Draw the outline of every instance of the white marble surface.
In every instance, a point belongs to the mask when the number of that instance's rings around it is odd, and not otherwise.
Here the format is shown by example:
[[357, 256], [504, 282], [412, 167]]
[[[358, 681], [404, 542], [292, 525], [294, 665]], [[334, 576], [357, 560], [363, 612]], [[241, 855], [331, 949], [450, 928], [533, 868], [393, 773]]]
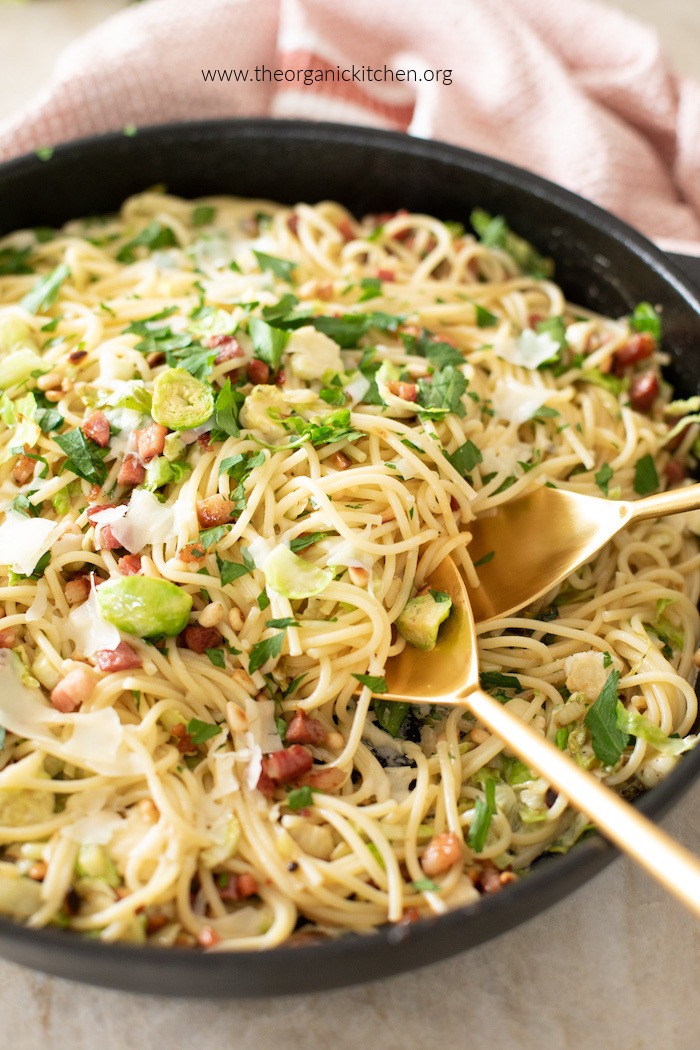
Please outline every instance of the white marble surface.
[[[331, 993], [263, 1001], [195, 1002], [131, 995], [72, 984], [0, 961], [0, 1018], [4, 1040], [16, 1050], [122, 1050], [126, 1047], [212, 1050], [235, 1046], [239, 1050], [291, 1050], [329, 1046], [336, 1050], [377, 1045], [383, 1050], [407, 1050], [421, 1046], [492, 1046], [501, 1050], [695, 1050], [700, 1044], [697, 1000], [700, 956], [698, 925], [644, 875], [623, 858], [563, 902], [511, 932], [473, 951], [411, 974]], [[124, 0], [35, 0], [22, 4], [0, 0], [0, 117], [12, 112], [46, 83], [57, 54], [69, 40], [122, 5]], [[615, 0], [616, 5], [656, 25], [679, 70], [700, 76], [700, 3], [696, 0]], [[696, 852], [700, 851], [700, 782], [663, 822], [668, 831]]]

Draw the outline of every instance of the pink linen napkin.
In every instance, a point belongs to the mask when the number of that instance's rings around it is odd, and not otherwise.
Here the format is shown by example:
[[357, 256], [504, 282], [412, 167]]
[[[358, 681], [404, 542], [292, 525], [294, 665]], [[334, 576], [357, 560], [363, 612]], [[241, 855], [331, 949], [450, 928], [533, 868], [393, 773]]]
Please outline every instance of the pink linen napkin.
[[[185, 119], [248, 116], [297, 117], [371, 125], [447, 141], [498, 157], [539, 173], [601, 204], [656, 239], [684, 240], [700, 250], [700, 83], [675, 75], [668, 66], [654, 32], [616, 10], [585, 0], [282, 0], [153, 0], [124, 10], [77, 41], [61, 57], [49, 87], [22, 112], [0, 125], [0, 159], [107, 129]], [[304, 85], [302, 70], [327, 71], [324, 78]], [[391, 78], [383, 69], [405, 73]], [[380, 72], [371, 80], [366, 67]]]

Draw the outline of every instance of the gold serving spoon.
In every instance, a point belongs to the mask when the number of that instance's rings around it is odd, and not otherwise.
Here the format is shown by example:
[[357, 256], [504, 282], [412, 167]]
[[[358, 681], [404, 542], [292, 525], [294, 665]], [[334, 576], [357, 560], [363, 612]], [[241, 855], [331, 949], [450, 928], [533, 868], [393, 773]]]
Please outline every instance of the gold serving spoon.
[[528, 494], [484, 513], [466, 526], [473, 538], [469, 545], [469, 554], [477, 568], [480, 586], [468, 589], [474, 620], [478, 622], [507, 615], [529, 604], [546, 593], [589, 559], [622, 528], [633, 522], [700, 508], [700, 483], [632, 501], [615, 501], [543, 486]]
[[438, 645], [428, 653], [407, 645], [401, 653], [387, 661], [385, 675], [388, 691], [380, 697], [387, 700], [462, 706], [467, 708], [531, 768], [536, 771], [594, 823], [599, 830], [693, 912], [700, 917], [700, 861], [637, 810], [480, 688], [475, 626], [465, 584], [453, 560], [447, 556], [427, 579], [431, 588], [447, 593], [453, 601], [453, 609], [441, 632]]

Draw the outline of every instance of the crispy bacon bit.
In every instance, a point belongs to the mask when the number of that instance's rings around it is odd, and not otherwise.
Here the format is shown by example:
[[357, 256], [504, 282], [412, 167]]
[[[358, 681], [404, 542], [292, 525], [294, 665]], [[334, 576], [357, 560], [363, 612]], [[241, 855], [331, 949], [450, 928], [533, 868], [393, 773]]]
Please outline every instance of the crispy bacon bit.
[[268, 383], [270, 376], [270, 367], [264, 362], [255, 358], [247, 365], [247, 376], [251, 383], [255, 385]]
[[248, 873], [243, 873], [238, 875], [229, 874], [227, 883], [219, 888], [220, 897], [224, 901], [237, 901], [258, 894], [258, 884], [254, 877]]
[[627, 368], [651, 356], [657, 348], [656, 339], [648, 332], [639, 332], [631, 335], [625, 344], [616, 350], [613, 356], [613, 370], [616, 376], [621, 376]]
[[261, 772], [256, 786], [259, 791], [268, 798], [270, 799], [274, 796], [275, 786], [276, 786], [274, 782], [268, 775], [263, 772]]
[[453, 512], [460, 509], [460, 505], [458, 501], [454, 495], [451, 495], [450, 500], [450, 508]]
[[197, 443], [200, 448], [205, 451], [211, 447], [211, 436], [209, 432], [205, 432], [197, 436]]
[[142, 461], [146, 463], [162, 453], [164, 449], [165, 439], [168, 432], [167, 428], [155, 422], [144, 429], [136, 432], [137, 449], [138, 454]]
[[327, 458], [327, 462], [337, 469], [340, 470], [345, 470], [351, 467], [352, 462], [348, 456], [341, 452], [336, 452]]
[[325, 741], [326, 731], [321, 721], [308, 715], [301, 709], [296, 712], [287, 726], [285, 740], [290, 743], [321, 745]]
[[202, 546], [196, 542], [189, 544], [178, 551], [178, 559], [185, 563], [201, 562], [205, 558], [206, 553]]
[[326, 281], [324, 282], [318, 282], [316, 290], [316, 297], [321, 300], [327, 301], [333, 298], [334, 287], [332, 281]]
[[299, 216], [295, 213], [288, 218], [287, 223], [288, 228], [293, 235], [296, 236], [298, 231]]
[[108, 446], [110, 435], [110, 425], [108, 419], [100, 410], [94, 412], [83, 424], [81, 428], [85, 436], [93, 441], [103, 449]]
[[0, 630], [0, 649], [12, 649], [17, 643], [17, 636], [14, 627], [8, 627]]
[[197, 942], [200, 947], [205, 948], [210, 948], [217, 944], [221, 939], [219, 935], [210, 927], [205, 927], [197, 934]]
[[418, 395], [418, 388], [417, 384], [400, 381], [392, 381], [388, 383], [389, 391], [396, 396], [408, 401], [413, 402], [417, 401]]
[[222, 638], [221, 632], [215, 627], [204, 627], [192, 624], [185, 628], [183, 632], [178, 636], [183, 646], [200, 655], [208, 649], [216, 648], [221, 644]]
[[313, 762], [310, 752], [298, 744], [293, 744], [288, 748], [282, 749], [263, 756], [262, 763], [262, 774], [275, 784], [285, 784], [295, 780], [311, 769]]
[[127, 643], [122, 641], [114, 650], [100, 650], [96, 652], [94, 658], [99, 670], [107, 673], [140, 668], [142, 664], [141, 656]]
[[686, 471], [683, 463], [675, 459], [670, 459], [667, 463], [664, 469], [664, 473], [668, 481], [671, 486], [679, 484], [686, 476]]
[[86, 600], [90, 592], [90, 582], [87, 576], [79, 576], [65, 583], [64, 590], [64, 595], [68, 604], [73, 605], [79, 604]]
[[237, 339], [233, 335], [220, 334], [209, 337], [206, 342], [207, 348], [219, 350], [215, 359], [215, 364], [221, 364], [227, 361], [244, 356], [244, 352]]
[[410, 925], [420, 919], [420, 910], [414, 906], [404, 909], [400, 919], [398, 920], [397, 925]]
[[377, 272], [377, 278], [382, 281], [391, 282], [395, 281], [395, 275], [393, 271], [385, 268], [380, 268]]
[[105, 550], [114, 550], [118, 549], [123, 545], [115, 536], [110, 525], [102, 525], [99, 530], [99, 541], [100, 549]]
[[337, 228], [346, 243], [354, 239], [355, 237], [355, 233], [352, 225], [349, 219], [343, 217], [337, 225]]
[[510, 871], [501, 871], [489, 860], [482, 862], [481, 870], [477, 872], [474, 881], [476, 887], [485, 895], [490, 895], [499, 892], [507, 884], [516, 880], [514, 873]]
[[630, 403], [633, 409], [641, 413], [649, 413], [660, 391], [660, 384], [657, 376], [652, 370], [633, 377], [629, 391]]
[[455, 832], [441, 832], [433, 837], [428, 844], [421, 858], [421, 866], [426, 875], [430, 876], [444, 872], [461, 860], [464, 854], [464, 842]]
[[131, 454], [127, 454], [124, 459], [120, 468], [117, 480], [118, 484], [123, 486], [132, 487], [142, 484], [145, 478], [146, 471], [144, 466], [136, 455]]
[[133, 554], [129, 554], [119, 558], [117, 565], [120, 573], [126, 576], [138, 574], [141, 570], [141, 555]]
[[348, 774], [336, 767], [326, 767], [317, 769], [313, 768], [299, 778], [298, 783], [303, 786], [307, 786], [324, 792], [331, 793], [339, 789], [347, 780]]
[[162, 913], [148, 915], [146, 922], [146, 932], [149, 936], [158, 932], [169, 923], [168, 917]]
[[51, 694], [51, 704], [62, 713], [71, 713], [90, 697], [95, 685], [95, 676], [88, 668], [80, 667], [72, 670], [56, 684]]
[[210, 528], [225, 524], [232, 521], [233, 502], [218, 493], [197, 501], [196, 506], [197, 518], [201, 528]]
[[286, 381], [286, 374], [284, 370], [280, 369], [277, 374], [275, 378], [275, 385], [279, 387], [285, 385]]
[[176, 723], [171, 730], [171, 735], [177, 742], [177, 749], [182, 754], [187, 754], [196, 753], [197, 748], [188, 732], [185, 724], [181, 723]]
[[19, 454], [14, 463], [12, 475], [14, 483], [19, 486], [27, 483], [33, 478], [37, 461], [23, 454]]

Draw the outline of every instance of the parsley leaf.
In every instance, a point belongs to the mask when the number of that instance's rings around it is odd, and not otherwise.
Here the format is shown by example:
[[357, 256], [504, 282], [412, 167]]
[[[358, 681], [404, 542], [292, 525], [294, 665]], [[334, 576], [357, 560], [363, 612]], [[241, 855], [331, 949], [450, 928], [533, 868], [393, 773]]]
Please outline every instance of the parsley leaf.
[[233, 582], [241, 577], [250, 573], [253, 567], [252, 563], [249, 565], [239, 563], [226, 559], [222, 559], [217, 553], [216, 558], [222, 585], [225, 586]]
[[22, 249], [16, 249], [9, 247], [0, 249], [0, 276], [13, 275], [30, 274], [34, 272], [33, 268], [28, 265], [28, 260], [32, 251], [30, 247]]
[[212, 546], [217, 545], [220, 541], [230, 530], [231, 525], [219, 525], [200, 532], [198, 541], [198, 545], [205, 550]]
[[597, 485], [603, 494], [607, 497], [609, 493], [609, 483], [613, 476], [613, 472], [612, 469], [606, 461], [594, 476]]
[[507, 675], [499, 672], [487, 671], [483, 671], [480, 675], [480, 683], [483, 688], [496, 688], [520, 690], [521, 686], [518, 678], [513, 675]]
[[659, 315], [653, 306], [647, 302], [642, 302], [637, 304], [629, 320], [630, 327], [635, 331], [640, 332], [648, 332], [658, 341], [661, 337], [661, 320]]
[[232, 386], [228, 377], [216, 397], [215, 406], [215, 426], [227, 436], [236, 437], [240, 436], [239, 419], [240, 409], [245, 399], [244, 395]]
[[292, 431], [298, 436], [289, 443], [289, 447], [295, 447], [307, 441], [316, 446], [334, 443], [340, 441], [351, 441], [361, 436], [360, 432], [353, 429], [350, 423], [350, 411], [346, 409], [338, 409], [337, 411], [311, 421], [306, 420], [298, 416], [291, 416], [281, 421], [287, 431]]
[[434, 419], [442, 419], [448, 413], [453, 413], [460, 417], [464, 417], [466, 410], [461, 399], [467, 388], [468, 384], [466, 377], [453, 366], [449, 365], [436, 374], [431, 382], [422, 378], [418, 380], [419, 393], [418, 397], [419, 413]]
[[415, 880], [411, 883], [411, 887], [417, 892], [441, 892], [442, 887], [433, 880], [427, 877], [421, 879]]
[[178, 246], [178, 242], [172, 229], [155, 219], [144, 228], [132, 239], [121, 248], [116, 257], [119, 262], [126, 263], [133, 263], [136, 258], [135, 249], [141, 246], [151, 250]]
[[647, 454], [635, 462], [634, 480], [633, 484], [634, 490], [638, 495], [643, 496], [656, 491], [659, 487], [659, 480], [655, 465], [651, 454]]
[[289, 333], [279, 328], [275, 328], [262, 319], [254, 317], [248, 322], [248, 330], [251, 337], [256, 358], [266, 363], [275, 372], [279, 369], [283, 353], [289, 338]]
[[475, 316], [477, 325], [479, 328], [492, 327], [498, 323], [498, 317], [479, 304], [475, 304]]
[[399, 735], [410, 709], [411, 704], [400, 702], [395, 702], [375, 700], [373, 706], [376, 719], [381, 728], [391, 736], [395, 738]]
[[20, 302], [20, 306], [28, 312], [34, 314], [44, 312], [55, 303], [63, 283], [70, 274], [70, 269], [64, 264], [60, 264], [53, 271], [41, 278]]
[[287, 794], [286, 803], [291, 810], [298, 811], [312, 805], [313, 803], [313, 791], [310, 786], [304, 785], [302, 787], [290, 790]]
[[224, 650], [220, 648], [205, 649], [206, 654], [213, 665], [224, 670], [226, 666]]
[[408, 353], [426, 358], [437, 372], [449, 365], [460, 365], [464, 363], [464, 357], [457, 349], [447, 342], [435, 339], [430, 333], [424, 330], [422, 334], [418, 337], [406, 334], [402, 334], [401, 338]]
[[485, 798], [476, 798], [474, 809], [474, 816], [470, 825], [467, 840], [470, 847], [476, 854], [480, 853], [484, 848], [492, 818], [496, 814], [495, 778], [485, 775], [483, 782]]
[[360, 338], [369, 330], [373, 328], [382, 331], [395, 332], [402, 321], [402, 317], [376, 311], [371, 313], [347, 313], [339, 317], [334, 317], [323, 315], [308, 318], [308, 323], [331, 338], [343, 349], [349, 349], [357, 347]]
[[279, 633], [252, 645], [249, 655], [248, 673], [252, 674], [262, 666], [269, 660], [278, 657], [281, 652], [282, 646], [285, 636], [284, 631]]
[[353, 674], [353, 676], [362, 686], [366, 686], [374, 693], [387, 693], [386, 679], [382, 676], [374, 676], [366, 674]]
[[81, 429], [76, 429], [59, 435], [55, 435], [53, 439], [59, 446], [68, 458], [65, 466], [78, 476], [94, 484], [102, 485], [107, 475], [107, 470], [103, 461], [109, 448], [102, 448], [91, 440], [87, 439]]
[[262, 271], [269, 271], [282, 280], [289, 282], [291, 281], [292, 275], [298, 264], [295, 262], [279, 258], [259, 251], [253, 250], [255, 256]]
[[292, 617], [283, 617], [285, 618], [271, 619], [266, 622], [267, 627], [279, 629], [285, 629], [289, 627], [298, 627], [301, 625]]
[[376, 277], [365, 277], [359, 281], [362, 292], [359, 298], [359, 302], [367, 301], [382, 295], [382, 282], [380, 278]]
[[217, 735], [221, 732], [221, 726], [205, 722], [195, 718], [191, 718], [187, 724], [186, 731], [193, 744], [198, 745], [203, 743]]
[[491, 247], [501, 248], [507, 252], [524, 272], [539, 278], [551, 277], [554, 271], [553, 261], [542, 256], [529, 242], [512, 232], [503, 216], [492, 216], [482, 209], [477, 208], [471, 212], [470, 221], [482, 244]]
[[445, 455], [450, 463], [459, 474], [464, 477], [479, 464], [484, 460], [479, 449], [471, 440], [467, 440], [464, 444], [459, 447], [452, 453]]
[[327, 537], [336, 534], [332, 531], [320, 531], [311, 533], [303, 534], [291, 540], [289, 545], [292, 552], [297, 553]]
[[215, 217], [216, 211], [215, 207], [204, 205], [198, 205], [192, 210], [191, 220], [192, 224], [196, 227], [207, 225], [211, 223]]
[[590, 733], [592, 747], [597, 758], [606, 766], [615, 766], [628, 742], [628, 734], [617, 728], [618, 685], [620, 673], [614, 669], [608, 677], [598, 697], [585, 716], [584, 722]]

